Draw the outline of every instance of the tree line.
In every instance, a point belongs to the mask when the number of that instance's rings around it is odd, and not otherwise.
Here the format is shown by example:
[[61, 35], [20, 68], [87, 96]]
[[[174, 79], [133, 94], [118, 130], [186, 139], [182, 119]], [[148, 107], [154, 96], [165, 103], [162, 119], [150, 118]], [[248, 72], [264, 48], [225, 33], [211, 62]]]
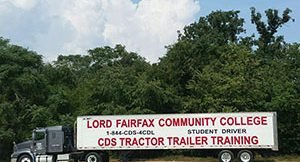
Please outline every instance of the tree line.
[[267, 9], [263, 15], [251, 7], [251, 22], [256, 28], [257, 33], [249, 36], [244, 28], [245, 20], [239, 17], [239, 11], [215, 11], [184, 28], [182, 32], [178, 32], [178, 38], [176, 42], [166, 47], [167, 51], [158, 63], [152, 64], [136, 53], [127, 51], [124, 45], [98, 47], [88, 50], [88, 55], [61, 55], [54, 61], [50, 63], [44, 63], [41, 56], [35, 52], [20, 46], [11, 44], [6, 38], [0, 37], [0, 157], [7, 160], [12, 150], [12, 141], [20, 142], [30, 137], [32, 128], [54, 125], [72, 125], [78, 115], [118, 114], [189, 113], [237, 112], [260, 111], [276, 111], [278, 115], [278, 127], [280, 152], [285, 154], [294, 153], [300, 153], [300, 43], [286, 43], [283, 36], [277, 35], [277, 31], [283, 26], [293, 20], [290, 16], [291, 10], [287, 9], [281, 13], [274, 9]]

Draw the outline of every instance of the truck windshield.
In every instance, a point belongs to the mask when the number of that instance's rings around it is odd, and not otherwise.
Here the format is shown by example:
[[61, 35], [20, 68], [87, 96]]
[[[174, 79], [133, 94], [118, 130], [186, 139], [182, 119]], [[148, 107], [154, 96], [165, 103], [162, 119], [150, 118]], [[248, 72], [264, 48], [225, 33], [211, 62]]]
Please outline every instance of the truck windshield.
[[43, 132], [33, 132], [33, 140], [41, 140], [45, 138], [45, 133]]

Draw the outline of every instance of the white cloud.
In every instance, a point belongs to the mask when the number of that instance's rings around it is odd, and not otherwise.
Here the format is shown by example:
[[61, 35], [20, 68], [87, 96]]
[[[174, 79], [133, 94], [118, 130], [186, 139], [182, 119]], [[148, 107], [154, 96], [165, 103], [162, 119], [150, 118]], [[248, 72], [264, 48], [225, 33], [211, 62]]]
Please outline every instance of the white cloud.
[[[109, 18], [105, 25], [104, 36], [106, 40], [108, 40], [114, 44], [117, 43], [125, 44], [129, 50], [136, 51], [151, 61], [157, 61], [165, 51], [164, 46], [173, 43], [177, 37], [177, 30], [179, 30], [190, 23], [195, 20], [195, 15], [199, 10], [199, 3], [192, 0], [176, 0], [178, 1], [170, 0], [148, 0], [141, 1], [136, 5], [130, 3], [126, 0], [122, 0], [122, 3], [115, 3], [108, 8], [104, 8]], [[123, 10], [120, 9], [125, 6], [128, 6]], [[114, 12], [109, 12], [110, 9]]]
[[135, 51], [152, 62], [156, 62], [165, 52], [164, 46], [173, 43], [177, 37], [177, 31], [195, 20], [195, 16], [199, 11], [199, 5], [198, 1], [192, 0], [142, 0], [135, 4], [130, 0], [45, 0], [41, 1], [33, 0], [0, 0], [0, 9], [6, 10], [0, 10], [0, 25], [6, 24], [7, 26], [0, 29], [0, 35], [10, 39], [14, 42], [43, 54], [46, 60], [55, 60], [58, 54], [65, 54], [82, 53], [91, 48], [107, 45], [113, 46], [118, 43], [125, 45], [129, 51]]
[[38, 0], [10, 0], [11, 4], [12, 3], [17, 7], [27, 10], [31, 9], [36, 5], [37, 1]]

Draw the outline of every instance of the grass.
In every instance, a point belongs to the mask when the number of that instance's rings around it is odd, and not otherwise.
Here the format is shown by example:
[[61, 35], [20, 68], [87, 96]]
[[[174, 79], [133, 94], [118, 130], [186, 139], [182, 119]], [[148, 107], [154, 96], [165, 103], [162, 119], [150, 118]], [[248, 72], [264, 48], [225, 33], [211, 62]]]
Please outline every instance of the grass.
[[[147, 159], [142, 159], [136, 160], [134, 161], [145, 162], [160, 162], [164, 161], [175, 162], [217, 162], [219, 161], [215, 158], [208, 157], [208, 158], [195, 157], [191, 157], [183, 156], [175, 155], [177, 156], [167, 156], [159, 158]], [[255, 162], [300, 162], [300, 155], [288, 155], [284, 156], [280, 156], [264, 158], [260, 156], [256, 156]], [[111, 159], [110, 162], [119, 162], [119, 160], [117, 159]], [[0, 159], [0, 162], [8, 162], [6, 161], [1, 161]]]
[[287, 156], [283, 156], [271, 157], [267, 158], [257, 157], [255, 161], [258, 162], [300, 162], [300, 155], [285, 155]]
[[[197, 161], [206, 162], [218, 162], [217, 159], [213, 158], [207, 158], [193, 157], [179, 156], [175, 155], [177, 156], [167, 156], [158, 158], [144, 159], [137, 159], [132, 161], [137, 162], [159, 162], [163, 161], [176, 162], [199, 162]], [[117, 162], [120, 160], [116, 159], [112, 159], [111, 162]]]

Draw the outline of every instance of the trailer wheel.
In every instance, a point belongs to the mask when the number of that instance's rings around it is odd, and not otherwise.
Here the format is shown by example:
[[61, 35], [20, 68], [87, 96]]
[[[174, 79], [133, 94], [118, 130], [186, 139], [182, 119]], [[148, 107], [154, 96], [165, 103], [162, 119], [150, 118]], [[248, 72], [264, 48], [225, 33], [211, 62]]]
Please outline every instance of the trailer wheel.
[[222, 150], [218, 155], [219, 162], [232, 162], [234, 158], [234, 156], [232, 152], [233, 151], [227, 150]]
[[254, 160], [254, 156], [252, 152], [249, 150], [241, 150], [240, 152], [239, 150], [238, 157], [239, 161], [242, 162], [252, 162]]
[[33, 162], [32, 159], [29, 155], [22, 155], [18, 160], [18, 162]]
[[102, 162], [102, 160], [99, 154], [95, 152], [91, 152], [87, 154], [85, 158], [85, 161], [88, 162]]

